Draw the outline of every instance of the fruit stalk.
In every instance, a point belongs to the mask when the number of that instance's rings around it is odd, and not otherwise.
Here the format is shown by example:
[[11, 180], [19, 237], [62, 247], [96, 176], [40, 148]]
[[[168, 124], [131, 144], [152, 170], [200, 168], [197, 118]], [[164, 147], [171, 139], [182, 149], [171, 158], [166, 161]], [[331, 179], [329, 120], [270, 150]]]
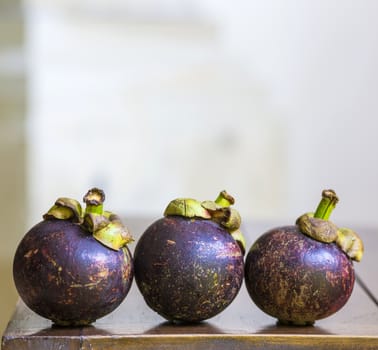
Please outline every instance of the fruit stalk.
[[322, 194], [322, 198], [314, 214], [314, 218], [320, 218], [318, 219], [328, 220], [338, 201], [339, 200], [334, 190], [330, 189], [326, 190], [323, 190]]
[[86, 214], [90, 213], [102, 215], [103, 213], [103, 203], [105, 200], [105, 194], [101, 189], [95, 188], [91, 188], [86, 194], [83, 198], [83, 202], [84, 201], [86, 205], [85, 212]]

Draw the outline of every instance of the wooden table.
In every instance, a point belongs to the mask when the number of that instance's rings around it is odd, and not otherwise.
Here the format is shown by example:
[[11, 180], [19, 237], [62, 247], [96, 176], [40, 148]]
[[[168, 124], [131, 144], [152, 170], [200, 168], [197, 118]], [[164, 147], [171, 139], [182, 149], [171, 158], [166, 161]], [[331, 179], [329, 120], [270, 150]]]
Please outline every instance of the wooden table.
[[[255, 306], [249, 297], [244, 285], [234, 302], [221, 314], [205, 322], [195, 325], [172, 325], [148, 308], [134, 283], [128, 296], [117, 310], [88, 327], [70, 328], [53, 327], [51, 322], [30, 311], [21, 301], [17, 304], [15, 312], [2, 338], [2, 350], [25, 349], [92, 349], [207, 349], [317, 349], [321, 348], [334, 349], [378, 349], [378, 307], [376, 299], [378, 295], [378, 282], [376, 268], [377, 255], [373, 247], [378, 248], [377, 234], [373, 229], [359, 230], [366, 245], [364, 260], [359, 264], [355, 264], [356, 271], [363, 284], [356, 283], [352, 296], [344, 308], [331, 317], [317, 321], [313, 327], [290, 327], [278, 325], [274, 319], [266, 315]], [[260, 223], [247, 224], [243, 225], [249, 247], [262, 232], [273, 226]], [[128, 224], [136, 239], [152, 220], [130, 220]]]

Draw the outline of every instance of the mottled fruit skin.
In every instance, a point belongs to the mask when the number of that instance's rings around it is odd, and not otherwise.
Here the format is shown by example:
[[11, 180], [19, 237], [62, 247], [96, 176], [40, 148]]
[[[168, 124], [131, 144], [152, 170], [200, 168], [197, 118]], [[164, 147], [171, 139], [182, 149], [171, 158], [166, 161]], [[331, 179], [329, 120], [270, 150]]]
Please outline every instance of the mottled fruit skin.
[[245, 273], [245, 283], [250, 296], [259, 308], [268, 314], [279, 319], [283, 323], [301, 325], [312, 324], [317, 320], [327, 317], [339, 310], [348, 300], [352, 292], [355, 279], [354, 270], [351, 260], [333, 243], [328, 244], [317, 241], [301, 233], [297, 226], [287, 226], [273, 229], [264, 234], [253, 244], [246, 258]]
[[243, 255], [238, 245], [227, 231], [214, 222], [202, 219], [191, 219], [178, 216], [168, 216], [153, 223], [144, 233], [138, 242], [134, 253], [135, 277], [138, 286], [148, 305], [159, 314], [170, 321], [193, 322], [198, 322], [214, 316], [224, 310], [236, 296], [242, 284], [244, 273]]
[[57, 220], [53, 219], [39, 223], [30, 230], [21, 241], [16, 251], [13, 267], [14, 280], [19, 295], [30, 309], [42, 316], [51, 320], [58, 325], [84, 325], [89, 324], [111, 312], [124, 300], [130, 288], [133, 277], [133, 268], [131, 255], [127, 247], [117, 251], [109, 249], [94, 239], [92, 235], [76, 224], [63, 220]]

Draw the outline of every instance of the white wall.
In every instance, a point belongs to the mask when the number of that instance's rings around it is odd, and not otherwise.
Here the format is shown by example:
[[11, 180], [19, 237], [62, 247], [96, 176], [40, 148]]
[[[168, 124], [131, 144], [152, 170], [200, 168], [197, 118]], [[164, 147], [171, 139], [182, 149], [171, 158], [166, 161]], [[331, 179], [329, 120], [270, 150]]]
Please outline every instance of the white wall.
[[339, 223], [377, 224], [377, 174], [376, 153], [378, 142], [375, 136], [377, 129], [377, 69], [378, 39], [377, 2], [373, 1], [204, 1], [165, 1], [145, 1], [79, 2], [63, 1], [57, 2], [29, 1], [26, 8], [29, 67], [29, 154], [30, 222], [35, 222], [57, 196], [66, 195], [80, 198], [89, 186], [98, 185], [107, 191], [109, 206], [125, 215], [159, 215], [169, 200], [178, 196], [213, 198], [223, 187], [235, 195], [242, 214], [250, 219], [273, 218], [289, 222], [302, 212], [314, 209], [323, 188], [333, 187], [342, 199], [333, 218]]
[[[239, 2], [237, 7], [226, 2], [217, 11], [218, 21], [227, 24], [224, 31], [227, 45], [236, 57], [241, 57], [253, 77], [265, 86], [273, 104], [285, 112], [290, 131], [288, 160], [290, 165], [288, 179], [290, 213], [306, 207], [316, 196], [319, 188], [326, 186], [334, 187], [340, 195], [341, 201], [336, 215], [343, 221], [377, 224], [378, 167], [377, 162], [378, 101], [376, 97], [378, 92], [378, 1], [290, 1]], [[210, 13], [216, 2], [210, 2]]]

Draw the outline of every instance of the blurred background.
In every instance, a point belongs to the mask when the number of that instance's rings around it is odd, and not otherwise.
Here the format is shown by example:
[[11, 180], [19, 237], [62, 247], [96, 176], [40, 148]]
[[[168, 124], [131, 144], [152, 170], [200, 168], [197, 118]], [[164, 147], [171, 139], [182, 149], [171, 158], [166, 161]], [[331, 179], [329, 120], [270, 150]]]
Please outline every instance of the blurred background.
[[0, 246], [0, 330], [4, 328], [17, 300], [11, 272], [12, 259], [18, 243], [28, 228], [41, 220], [41, 216], [60, 195], [80, 199], [94, 185], [103, 188], [107, 195], [106, 207], [128, 218], [145, 216], [157, 219], [171, 199], [184, 196], [205, 199], [214, 199], [220, 190], [227, 189], [237, 200], [236, 205], [245, 220], [265, 220], [290, 225], [300, 213], [314, 209], [324, 188], [334, 188], [341, 199], [333, 218], [342, 226], [377, 226], [378, 170], [377, 158], [378, 140], [378, 2], [373, 0], [268, 1], [180, 0], [55, 0], [0, 0], [0, 160], [1, 164], [0, 203], [3, 242]]

